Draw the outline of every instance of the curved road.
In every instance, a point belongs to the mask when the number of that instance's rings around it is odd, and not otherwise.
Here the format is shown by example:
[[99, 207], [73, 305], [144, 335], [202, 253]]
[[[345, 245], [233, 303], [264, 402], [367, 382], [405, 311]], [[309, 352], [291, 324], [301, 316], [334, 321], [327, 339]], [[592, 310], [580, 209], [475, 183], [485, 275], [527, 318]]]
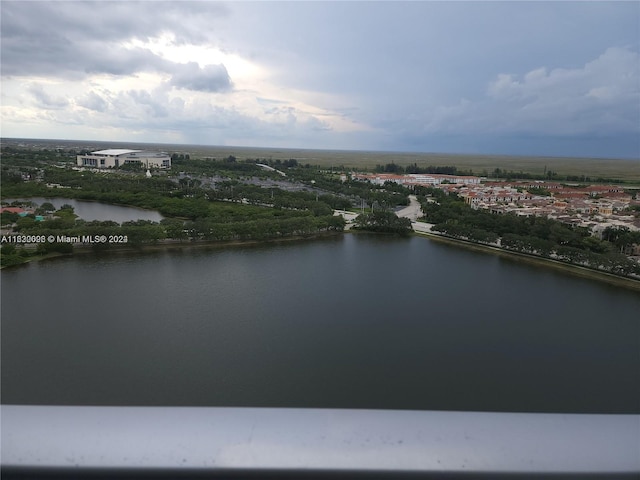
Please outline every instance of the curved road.
[[418, 201], [416, 195], [409, 195], [410, 205], [395, 213], [397, 216], [403, 218], [409, 218], [413, 222], [417, 221], [418, 217], [422, 216], [421, 205]]
[[[406, 207], [396, 212], [397, 217], [408, 218], [412, 221], [412, 227], [415, 232], [432, 233], [431, 230], [432, 224], [417, 221], [418, 218], [422, 216], [421, 205], [415, 195], [410, 195], [409, 198], [410, 204]], [[350, 229], [353, 221], [359, 214], [352, 212], [340, 210], [335, 210], [333, 215], [342, 215], [347, 222], [345, 229]]]
[[422, 233], [436, 233], [431, 231], [433, 224], [417, 221], [418, 218], [422, 217], [423, 213], [421, 209], [421, 205], [418, 201], [415, 195], [410, 195], [409, 197], [410, 205], [395, 213], [398, 217], [409, 218], [412, 223], [412, 227], [415, 232]]

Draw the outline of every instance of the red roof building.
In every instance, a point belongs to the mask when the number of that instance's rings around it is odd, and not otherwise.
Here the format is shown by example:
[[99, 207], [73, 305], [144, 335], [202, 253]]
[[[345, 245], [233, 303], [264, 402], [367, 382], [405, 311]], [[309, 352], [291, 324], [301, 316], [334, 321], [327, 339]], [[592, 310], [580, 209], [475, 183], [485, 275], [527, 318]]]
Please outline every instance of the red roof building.
[[6, 213], [4, 212], [12, 213], [21, 214], [19, 213], [23, 213], [26, 211], [23, 208], [19, 207], [1, 207], [0, 209], [0, 213]]

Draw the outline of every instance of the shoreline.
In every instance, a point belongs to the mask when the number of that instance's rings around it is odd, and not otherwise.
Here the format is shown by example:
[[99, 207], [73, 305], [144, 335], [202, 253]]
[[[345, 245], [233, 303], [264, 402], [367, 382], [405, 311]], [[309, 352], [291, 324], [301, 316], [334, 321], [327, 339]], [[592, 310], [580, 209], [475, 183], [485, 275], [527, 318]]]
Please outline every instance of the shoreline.
[[307, 236], [300, 235], [288, 237], [260, 240], [240, 240], [218, 241], [198, 241], [194, 242], [188, 241], [179, 241], [161, 242], [154, 244], [145, 244], [133, 246], [125, 246], [125, 244], [101, 250], [96, 250], [90, 245], [74, 245], [74, 251], [71, 253], [58, 253], [54, 252], [39, 256], [28, 257], [25, 262], [7, 266], [0, 266], [1, 270], [20, 267], [32, 263], [54, 259], [92, 254], [97, 255], [123, 254], [140, 253], [148, 253], [160, 251], [165, 251], [191, 249], [201, 249], [208, 248], [213, 249], [239, 247], [246, 247], [303, 241], [315, 240], [334, 237], [343, 232], [326, 232]]
[[[1, 266], [0, 269], [16, 268], [31, 263], [58, 258], [69, 257], [76, 255], [101, 254], [141, 253], [168, 250], [182, 250], [186, 248], [209, 248], [213, 249], [233, 247], [255, 246], [302, 241], [314, 240], [333, 237], [343, 234], [357, 234], [362, 232], [347, 230], [343, 232], [328, 232], [306, 236], [294, 236], [290, 237], [260, 240], [201, 241], [194, 242], [188, 241], [176, 241], [130, 246], [121, 245], [103, 250], [96, 250], [90, 245], [75, 245], [73, 253], [52, 253], [37, 257], [29, 257], [25, 262], [8, 266]], [[433, 233], [414, 230], [413, 235], [448, 244], [484, 253], [498, 255], [540, 266], [556, 269], [573, 275], [605, 282], [640, 292], [640, 280], [615, 275], [610, 273], [551, 259], [477, 243]]]
[[570, 274], [584, 278], [588, 278], [631, 289], [640, 292], [640, 280], [618, 276], [614, 274], [560, 261], [519, 252], [512, 251], [501, 248], [463, 240], [438, 234], [414, 231], [414, 235], [425, 237], [431, 240], [458, 246], [477, 251], [489, 254], [494, 254], [536, 265], [552, 268]]

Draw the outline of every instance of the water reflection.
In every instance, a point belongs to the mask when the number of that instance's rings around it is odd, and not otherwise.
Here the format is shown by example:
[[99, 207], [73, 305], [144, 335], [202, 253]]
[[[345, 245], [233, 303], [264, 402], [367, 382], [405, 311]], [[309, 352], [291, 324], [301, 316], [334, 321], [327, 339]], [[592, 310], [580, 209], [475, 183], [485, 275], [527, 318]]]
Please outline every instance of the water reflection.
[[640, 297], [636, 292], [610, 289], [606, 284], [524, 264], [503, 262], [490, 255], [452, 248], [423, 238], [395, 239], [347, 234], [330, 240], [233, 249], [192, 249], [178, 253], [163, 251], [147, 255], [93, 257], [83, 256], [2, 271], [2, 393], [4, 402], [69, 404], [246, 406], [616, 413], [637, 413], [640, 397], [638, 377], [640, 341]]

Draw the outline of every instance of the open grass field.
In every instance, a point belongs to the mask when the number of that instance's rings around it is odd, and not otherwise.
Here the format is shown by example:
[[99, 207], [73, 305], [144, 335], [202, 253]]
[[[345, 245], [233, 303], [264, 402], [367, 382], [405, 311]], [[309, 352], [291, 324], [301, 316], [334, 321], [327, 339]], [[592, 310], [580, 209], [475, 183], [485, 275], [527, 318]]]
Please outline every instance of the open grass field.
[[622, 179], [640, 183], [640, 160], [548, 157], [469, 155], [426, 153], [347, 151], [250, 149], [245, 154], [244, 149], [236, 149], [234, 155], [240, 159], [249, 158], [295, 158], [298, 162], [329, 167], [343, 166], [360, 170], [372, 170], [378, 164], [396, 163], [401, 166], [416, 164], [422, 167], [452, 165], [461, 170], [472, 170], [477, 176], [492, 172], [496, 169], [518, 171], [541, 175], [550, 170], [562, 175], [572, 175]]
[[561, 175], [571, 175], [620, 179], [640, 184], [640, 160], [555, 157], [468, 155], [425, 153], [317, 150], [291, 149], [267, 149], [236, 147], [196, 147], [189, 153], [193, 156], [212, 156], [220, 159], [232, 154], [240, 160], [247, 158], [286, 159], [295, 158], [299, 163], [324, 166], [327, 168], [343, 166], [359, 170], [372, 170], [379, 164], [395, 163], [401, 166], [416, 164], [421, 167], [452, 165], [461, 170], [471, 170], [478, 175], [485, 175], [497, 169], [543, 175], [545, 171], [551, 170]]
[[[455, 166], [461, 170], [472, 170], [477, 176], [492, 172], [497, 168], [508, 171], [523, 172], [542, 175], [546, 171], [552, 170], [560, 175], [572, 175], [618, 179], [640, 184], [640, 159], [619, 159], [486, 155], [471, 155], [395, 152], [264, 148], [221, 146], [185, 145], [61, 140], [21, 140], [23, 145], [47, 145], [47, 148], [70, 148], [96, 150], [110, 148], [150, 149], [178, 153], [187, 153], [193, 158], [213, 157], [219, 159], [233, 155], [240, 161], [247, 159], [296, 159], [299, 163], [323, 166], [327, 168], [337, 168], [341, 166], [352, 169], [363, 170], [372, 170], [379, 164], [395, 163], [403, 167], [415, 163], [419, 166]], [[2, 139], [2, 145], [13, 144], [18, 140], [12, 139]]]

